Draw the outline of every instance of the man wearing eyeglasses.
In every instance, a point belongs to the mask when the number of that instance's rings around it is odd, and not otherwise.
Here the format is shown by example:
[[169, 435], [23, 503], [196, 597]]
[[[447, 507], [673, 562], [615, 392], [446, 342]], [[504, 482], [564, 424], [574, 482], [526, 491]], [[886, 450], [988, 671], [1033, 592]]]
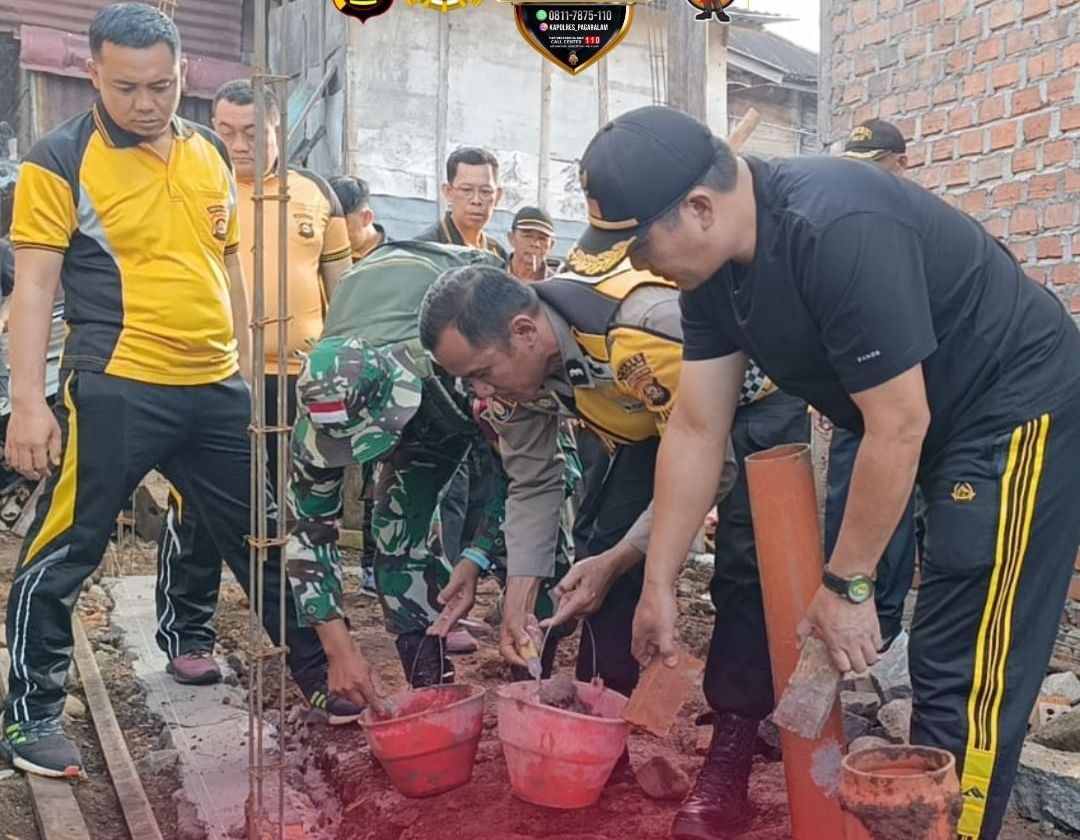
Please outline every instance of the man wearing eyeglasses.
[[447, 181], [442, 186], [442, 193], [449, 209], [440, 221], [416, 237], [417, 240], [467, 246], [489, 251], [506, 260], [509, 255], [504, 247], [485, 233], [485, 229], [490, 222], [495, 208], [502, 198], [502, 190], [498, 183], [499, 175], [499, 162], [490, 151], [477, 147], [463, 147], [454, 151], [446, 161]]

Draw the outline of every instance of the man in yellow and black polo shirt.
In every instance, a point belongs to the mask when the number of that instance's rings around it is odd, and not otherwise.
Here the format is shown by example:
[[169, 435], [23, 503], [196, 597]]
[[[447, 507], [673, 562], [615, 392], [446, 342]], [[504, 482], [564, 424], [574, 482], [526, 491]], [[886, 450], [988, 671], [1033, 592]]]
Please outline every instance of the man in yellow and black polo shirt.
[[[170, 495], [167, 517], [159, 545], [159, 574], [157, 592], [157, 643], [170, 659], [167, 668], [176, 681], [186, 684], [206, 684], [218, 681], [222, 675], [212, 655], [215, 639], [212, 623], [222, 563], [205, 528], [199, 527], [188, 505], [175, 492]], [[351, 265], [349, 239], [336, 195], [321, 177], [304, 169], [289, 169], [288, 236], [285, 251], [289, 319], [287, 333], [287, 424], [295, 415], [295, 379], [301, 364], [299, 354], [322, 333], [324, 306], [343, 272]], [[249, 80], [227, 82], [215, 95], [212, 108], [213, 126], [230, 151], [237, 181], [240, 254], [250, 297], [253, 293], [255, 205], [252, 198], [256, 183], [254, 160], [255, 124], [254, 90]], [[267, 319], [264, 368], [266, 425], [277, 426], [279, 352], [277, 287], [280, 262], [278, 203], [268, 199], [263, 206], [265, 239], [264, 254], [265, 308]], [[278, 110], [276, 100], [267, 96], [266, 158], [270, 173], [264, 179], [264, 194], [274, 196], [279, 188], [276, 174]], [[348, 708], [327, 709], [335, 722], [354, 719], [361, 711], [348, 703]], [[277, 476], [277, 449], [272, 440], [266, 449], [272, 487]], [[317, 686], [312, 703], [343, 705], [347, 701], [330, 698]]]
[[[16, 250], [16, 277], [11, 324], [12, 412], [6, 443], [7, 461], [30, 478], [49, 476], [16, 570], [7, 613], [7, 645], [11, 655], [10, 690], [5, 703], [3, 748], [18, 769], [50, 776], [78, 775], [83, 767], [79, 751], [61, 730], [65, 678], [72, 652], [71, 612], [83, 582], [98, 566], [119, 510], [146, 473], [157, 466], [189, 500], [241, 585], [248, 585], [250, 395], [237, 358], [247, 334], [234, 185], [224, 145], [210, 132], [175, 117], [185, 73], [177, 29], [168, 16], [139, 2], [102, 8], [90, 26], [91, 78], [101, 97], [96, 106], [41, 139], [27, 154], [15, 195], [11, 243]], [[43, 370], [53, 299], [62, 282], [69, 330], [64, 349], [61, 391], [54, 416], [45, 403]], [[325, 680], [326, 660], [314, 631], [301, 630], [290, 603], [287, 618], [290, 667], [302, 686]], [[273, 636], [278, 631], [278, 563], [266, 564], [264, 624]]]

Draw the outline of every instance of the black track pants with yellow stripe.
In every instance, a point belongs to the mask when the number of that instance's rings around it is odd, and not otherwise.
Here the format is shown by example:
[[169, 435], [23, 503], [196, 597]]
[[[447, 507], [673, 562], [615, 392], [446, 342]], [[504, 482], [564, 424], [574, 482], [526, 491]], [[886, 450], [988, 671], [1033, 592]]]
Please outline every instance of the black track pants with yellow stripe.
[[955, 754], [965, 803], [958, 832], [963, 839], [991, 840], [998, 835], [1010, 795], [1029, 718], [1052, 652], [1080, 540], [1080, 399], [1070, 405], [1039, 416], [996, 435], [950, 445], [919, 479], [927, 499], [927, 545], [911, 638], [910, 663], [914, 694], [913, 743], [943, 747]]
[[[9, 692], [5, 708], [5, 721], [35, 720], [59, 716], [64, 703], [64, 683], [72, 653], [71, 613], [83, 583], [99, 565], [120, 509], [146, 473], [157, 467], [184, 496], [213, 541], [217, 557], [223, 558], [246, 592], [249, 583], [248, 550], [244, 536], [250, 532], [250, 395], [239, 375], [215, 384], [187, 386], [153, 385], [88, 371], [64, 371], [56, 413], [62, 435], [63, 451], [61, 467], [48, 480], [21, 555], [9, 599], [6, 626], [11, 663]], [[314, 629], [300, 628], [291, 597], [286, 600], [286, 640], [290, 668], [301, 686], [325, 679], [327, 662]], [[274, 559], [265, 565], [263, 625], [275, 639], [279, 630], [278, 594], [280, 583], [279, 563]]]

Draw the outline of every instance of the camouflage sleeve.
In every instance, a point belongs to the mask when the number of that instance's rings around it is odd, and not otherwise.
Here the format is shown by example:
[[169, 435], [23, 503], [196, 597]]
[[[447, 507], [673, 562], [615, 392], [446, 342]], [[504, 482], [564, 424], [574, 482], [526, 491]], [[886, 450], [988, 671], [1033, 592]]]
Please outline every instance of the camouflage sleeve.
[[[482, 517], [468, 548], [483, 555], [489, 562], [493, 560], [493, 549], [502, 536], [502, 530], [506, 514], [506, 504], [508, 493], [508, 478], [497, 456], [494, 461], [498, 466], [496, 473], [492, 495], [485, 504]], [[476, 445], [490, 446], [486, 440]]]
[[344, 618], [342, 599], [342, 578], [336, 521], [342, 510], [343, 468], [318, 468], [294, 458], [289, 498], [293, 516], [298, 520], [286, 546], [287, 572], [301, 626], [310, 626]]

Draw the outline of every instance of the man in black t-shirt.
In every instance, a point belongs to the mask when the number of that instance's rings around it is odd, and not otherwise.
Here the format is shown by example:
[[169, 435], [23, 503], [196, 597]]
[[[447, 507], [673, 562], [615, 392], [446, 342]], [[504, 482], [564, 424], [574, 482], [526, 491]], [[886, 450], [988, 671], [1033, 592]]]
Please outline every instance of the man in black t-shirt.
[[1011, 254], [976, 222], [916, 185], [872, 167], [824, 157], [767, 161], [738, 157], [698, 122], [669, 109], [652, 107], [630, 112], [602, 128], [582, 157], [582, 177], [590, 212], [590, 227], [567, 259], [573, 270], [596, 274], [623, 257], [676, 281], [683, 291], [684, 357], [679, 397], [661, 448], [645, 589], [635, 620], [635, 653], [644, 660], [672, 655], [677, 611], [673, 583], [715, 488], [747, 356], [754, 358], [783, 391], [802, 397], [839, 425], [862, 434], [841, 533], [802, 627], [823, 637], [840, 669], [862, 671], [875, 661], [881, 640], [872, 595], [875, 566], [917, 480], [926, 498], [928, 552], [912, 631], [910, 661], [914, 693], [912, 742], [943, 747], [955, 754], [965, 803], [958, 830], [961, 838], [995, 838], [1000, 830], [1030, 713], [1050, 656], [1080, 537], [1080, 334], [1054, 294], [1028, 279]]

